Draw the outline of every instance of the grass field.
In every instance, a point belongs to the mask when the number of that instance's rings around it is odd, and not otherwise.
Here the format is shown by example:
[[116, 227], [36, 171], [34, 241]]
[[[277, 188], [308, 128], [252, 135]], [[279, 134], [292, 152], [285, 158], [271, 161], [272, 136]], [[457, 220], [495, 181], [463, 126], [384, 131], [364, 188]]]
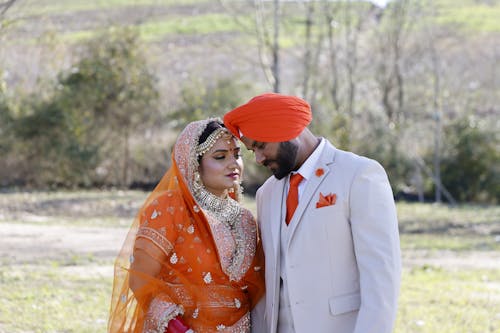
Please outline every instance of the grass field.
[[[145, 192], [128, 191], [84, 192], [26, 193], [0, 193], [0, 333], [32, 332], [105, 332], [112, 279], [112, 263], [134, 213], [146, 196]], [[500, 207], [463, 206], [452, 208], [443, 205], [399, 203], [398, 207], [404, 267], [401, 295], [396, 329], [396, 333], [431, 332], [453, 333], [462, 332], [478, 333], [500, 332]], [[245, 204], [255, 210], [255, 202], [247, 197]]]
[[[10, 43], [36, 43], [40, 32], [59, 35], [65, 42], [76, 42], [93, 37], [109, 26], [113, 17], [119, 17], [115, 24], [139, 27], [141, 37], [148, 41], [157, 41], [169, 36], [196, 35], [229, 33], [243, 33], [242, 39], [249, 29], [241, 26], [252, 26], [253, 16], [252, 11], [238, 14], [238, 23], [231, 13], [216, 3], [204, 0], [92, 0], [88, 1], [80, 0], [67, 1], [59, 0], [27, 0], [16, 4], [10, 11], [18, 18], [14, 23], [22, 32], [30, 27], [35, 20], [45, 17], [42, 25], [38, 24], [38, 29], [31, 38], [16, 38]], [[471, 33], [492, 33], [500, 31], [500, 23], [498, 19], [500, 12], [500, 5], [499, 1], [449, 0], [434, 0], [436, 22]], [[304, 37], [303, 20], [303, 7], [290, 2], [286, 6], [296, 8], [289, 16], [285, 16], [281, 38], [282, 47], [292, 46]], [[137, 21], [135, 14], [139, 11], [147, 13], [144, 18]], [[425, 3], [416, 1], [416, 6], [426, 8]], [[63, 17], [65, 24], [58, 23]]]

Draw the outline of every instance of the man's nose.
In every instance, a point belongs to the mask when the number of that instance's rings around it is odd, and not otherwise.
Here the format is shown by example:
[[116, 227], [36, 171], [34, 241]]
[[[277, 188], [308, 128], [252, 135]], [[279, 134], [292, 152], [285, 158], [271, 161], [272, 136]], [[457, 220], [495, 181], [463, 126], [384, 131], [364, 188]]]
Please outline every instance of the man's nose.
[[265, 156], [261, 152], [257, 151], [255, 153], [255, 159], [257, 164], [262, 165], [265, 160]]

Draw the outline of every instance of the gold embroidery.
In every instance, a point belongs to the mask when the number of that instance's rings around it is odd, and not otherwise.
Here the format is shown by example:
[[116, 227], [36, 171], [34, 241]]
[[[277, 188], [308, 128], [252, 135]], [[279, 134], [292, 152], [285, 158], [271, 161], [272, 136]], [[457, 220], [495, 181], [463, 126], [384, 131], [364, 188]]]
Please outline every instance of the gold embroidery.
[[168, 256], [170, 252], [173, 248], [173, 246], [169, 240], [155, 229], [148, 227], [141, 226], [138, 231], [136, 238], [145, 238], [151, 241], [156, 245]]

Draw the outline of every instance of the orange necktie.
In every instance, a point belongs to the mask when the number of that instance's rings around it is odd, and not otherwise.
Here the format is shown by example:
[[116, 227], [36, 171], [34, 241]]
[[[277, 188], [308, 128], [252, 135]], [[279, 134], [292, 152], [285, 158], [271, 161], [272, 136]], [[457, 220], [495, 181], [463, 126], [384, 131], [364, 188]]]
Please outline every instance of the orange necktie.
[[290, 186], [286, 202], [286, 219], [285, 221], [287, 225], [289, 224], [298, 204], [298, 186], [302, 180], [304, 178], [298, 173], [291, 175], [290, 180]]

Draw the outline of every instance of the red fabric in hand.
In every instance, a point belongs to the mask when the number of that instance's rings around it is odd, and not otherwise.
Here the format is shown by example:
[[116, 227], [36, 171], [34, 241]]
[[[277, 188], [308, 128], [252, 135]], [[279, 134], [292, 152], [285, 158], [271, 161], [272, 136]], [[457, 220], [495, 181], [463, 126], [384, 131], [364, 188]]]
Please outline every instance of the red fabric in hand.
[[177, 317], [169, 321], [168, 326], [165, 332], [166, 333], [183, 333], [187, 332], [190, 328], [183, 321], [181, 316], [177, 316]]

